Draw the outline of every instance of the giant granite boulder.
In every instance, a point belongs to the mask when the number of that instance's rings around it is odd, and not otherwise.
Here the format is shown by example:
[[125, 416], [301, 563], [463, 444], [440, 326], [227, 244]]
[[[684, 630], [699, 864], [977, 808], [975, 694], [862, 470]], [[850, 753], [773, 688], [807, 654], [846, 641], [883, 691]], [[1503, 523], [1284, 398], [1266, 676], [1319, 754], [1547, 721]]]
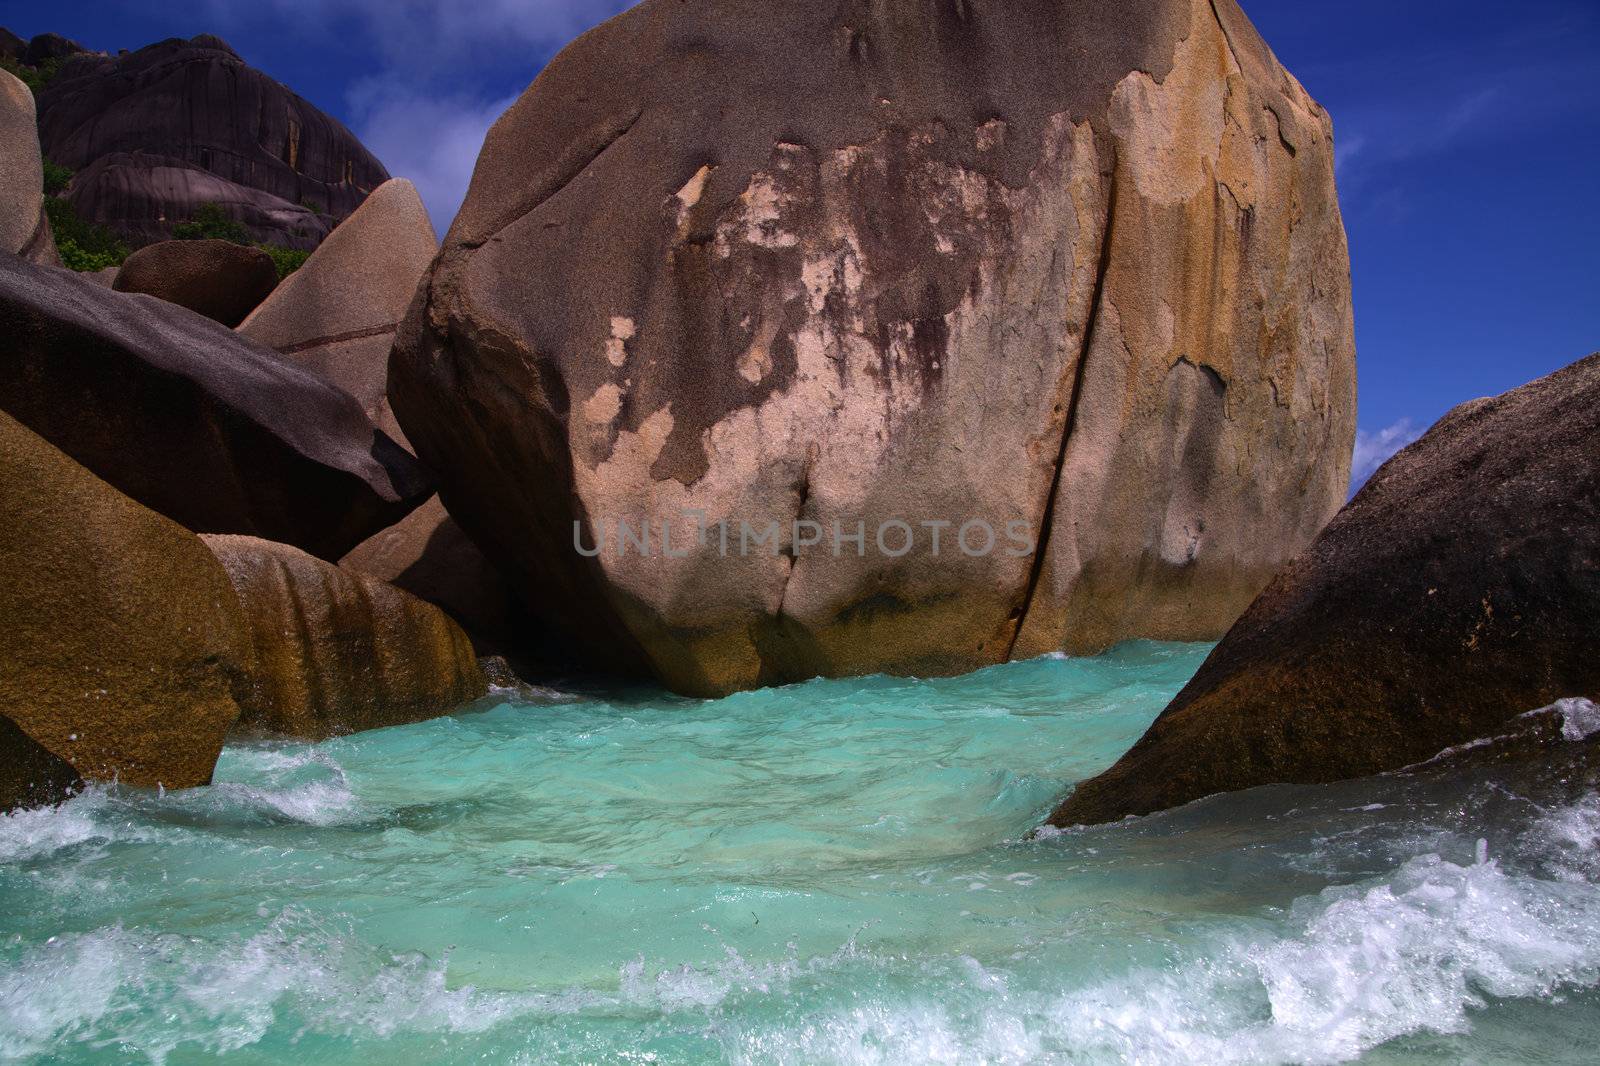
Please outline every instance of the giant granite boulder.
[[148, 295], [186, 308], [229, 327], [236, 327], [274, 290], [279, 280], [275, 262], [266, 251], [223, 240], [170, 240], [146, 246], [131, 254], [114, 277], [112, 287], [118, 291]]
[[240, 327], [240, 332], [330, 380], [353, 395], [377, 426], [404, 442], [386, 399], [388, 359], [397, 328], [438, 249], [438, 240], [414, 185], [405, 179], [393, 179], [378, 188]]
[[0, 258], [0, 407], [122, 492], [196, 532], [244, 533], [295, 544], [325, 558], [336, 559], [377, 531], [397, 522], [432, 494], [432, 483], [409, 454], [373, 426], [350, 396], [210, 319], [150, 297], [120, 294], [72, 274]]
[[1509, 393], [1460, 406], [1381, 469], [1306, 551], [1272, 582], [1142, 739], [1111, 770], [1081, 785], [1051, 819], [1057, 825], [1097, 822], [1173, 807], [1213, 793], [1277, 782], [1317, 783], [1399, 769], [1456, 746], [1508, 733], [1511, 719], [1568, 697], [1600, 698], [1600, 354]]
[[289, 546], [238, 536], [207, 536], [203, 539], [220, 560], [242, 603], [258, 664], [242, 697], [240, 727], [308, 739], [413, 722], [441, 715], [485, 694], [488, 687], [466, 635], [439, 609], [377, 580], [330, 565]]
[[108, 225], [139, 244], [166, 238], [173, 224], [191, 218], [202, 203], [219, 203], [258, 240], [310, 250], [389, 176], [381, 164], [344, 126], [266, 75], [247, 65], [224, 41], [206, 34], [189, 40], [170, 39], [121, 56], [77, 55], [68, 60], [39, 96], [39, 130], [47, 158], [78, 171], [69, 198], [80, 217]]
[[0, 70], [0, 159], [5, 162], [0, 168], [0, 253], [13, 253], [35, 262], [47, 265], [60, 265], [49, 223], [43, 209], [43, 171], [35, 120], [34, 96], [28, 86], [4, 70]]
[[[1347, 249], [1335, 193], [1330, 119], [1276, 60], [1233, 0], [1022, 0], [1002, 5], [648, 0], [569, 45], [490, 131], [465, 204], [395, 347], [389, 398], [416, 452], [442, 472], [448, 510], [507, 572], [526, 600], [608, 665], [648, 667], [679, 691], [711, 693], [822, 674], [949, 673], [1060, 648], [1087, 652], [1127, 638], [1214, 639], [1339, 507], [1348, 479], [1355, 383]], [[649, 557], [637, 550], [641, 522], [653, 523]]]
[[[196, 536], [115, 491], [9, 415], [0, 411], [0, 721], [8, 719], [34, 742], [85, 778], [172, 788], [208, 783], [226, 734], [240, 713], [234, 694], [251, 668], [251, 650], [239, 604], [221, 566]], [[61, 768], [15, 738], [0, 737], [1, 778], [42, 786], [24, 799], [45, 799], [69, 782]]]

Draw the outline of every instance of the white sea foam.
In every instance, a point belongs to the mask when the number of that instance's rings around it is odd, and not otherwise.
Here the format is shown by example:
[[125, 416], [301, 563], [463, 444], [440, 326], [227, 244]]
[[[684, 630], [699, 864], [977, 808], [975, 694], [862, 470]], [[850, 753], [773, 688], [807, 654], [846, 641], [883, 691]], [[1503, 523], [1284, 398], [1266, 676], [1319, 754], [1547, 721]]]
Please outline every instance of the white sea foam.
[[1332, 889], [1296, 903], [1281, 932], [1226, 937], [1161, 969], [1143, 969], [1061, 994], [1017, 993], [991, 968], [965, 966], [968, 990], [993, 991], [962, 1016], [945, 1004], [965, 997], [947, 994], [931, 1001], [855, 1005], [821, 1015], [798, 1027], [739, 1033], [731, 1059], [750, 1063], [1033, 1062], [1037, 1061], [1244, 1064], [1347, 1062], [1396, 1037], [1422, 1032], [1459, 1033], [1470, 1030], [1471, 1012], [1492, 997], [1544, 997], [1600, 982], [1600, 889], [1591, 881], [1600, 835], [1600, 796], [1541, 818], [1528, 837], [1557, 875], [1552, 879], [1509, 873], [1480, 846], [1478, 861], [1461, 866], [1434, 855], [1418, 856], [1378, 883]]
[[[0, 970], [0, 1056], [24, 1058], [60, 1047], [62, 1038], [116, 1039], [159, 1062], [179, 1045], [217, 1053], [248, 1047], [285, 1022], [308, 1032], [384, 1039], [399, 1033], [478, 1033], [525, 1018], [591, 1012], [719, 1018], [712, 1034], [728, 1062], [825, 1064], [1093, 1062], [1254, 1064], [1344, 1062], [1402, 1034], [1468, 1031], [1471, 1011], [1491, 997], [1543, 997], [1600, 980], [1600, 890], [1583, 875], [1600, 837], [1600, 796], [1544, 815], [1527, 834], [1528, 846], [1568, 875], [1546, 878], [1511, 872], [1481, 850], [1477, 861], [1459, 865], [1433, 855], [1415, 857], [1384, 879], [1304, 898], [1269, 928], [1255, 922], [1187, 948], [1173, 963], [1048, 993], [1018, 983], [1003, 965], [963, 956], [920, 963], [928, 977], [907, 988], [877, 978], [903, 971], [905, 961], [858, 952], [854, 939], [827, 957], [750, 962], [730, 947], [717, 964], [650, 968], [641, 957], [623, 968], [615, 996], [577, 987], [556, 995], [448, 987], [445, 961], [384, 952], [363, 943], [347, 929], [290, 910], [251, 938], [221, 943], [113, 928], [55, 938]], [[770, 1025], [729, 1009], [737, 1002], [784, 1003], [835, 987], [858, 990]], [[154, 995], [164, 1004], [159, 1012], [131, 1011], [130, 1006]]]
[[67, 848], [93, 841], [107, 841], [111, 834], [95, 819], [95, 812], [103, 804], [103, 790], [95, 788], [53, 807], [17, 811], [0, 816], [0, 863], [25, 862], [45, 857]]
[[314, 747], [274, 748], [240, 748], [229, 754], [242, 765], [251, 781], [222, 781], [202, 791], [178, 795], [176, 800], [209, 808], [251, 811], [320, 828], [363, 820], [368, 814], [353, 791], [344, 768], [329, 753]]
[[1533, 713], [1542, 713], [1553, 712], [1561, 716], [1563, 738], [1571, 743], [1583, 740], [1600, 731], [1600, 707], [1588, 699], [1579, 697], [1562, 699], [1549, 707]]
[[91, 848], [114, 843], [139, 843], [159, 840], [163, 835], [154, 828], [128, 820], [120, 805], [121, 790], [114, 786], [91, 784], [81, 792], [55, 806], [16, 811], [0, 815], [0, 864], [22, 863], [45, 860], [70, 849], [86, 846]]
[[[24, 1059], [59, 1047], [63, 1037], [115, 1041], [159, 1063], [181, 1045], [221, 1054], [255, 1044], [287, 1014], [305, 1031], [384, 1038], [400, 1033], [478, 1033], [516, 1016], [568, 1013], [588, 1007], [598, 998], [580, 991], [562, 995], [499, 992], [447, 987], [445, 963], [417, 955], [392, 955], [365, 944], [348, 931], [287, 910], [253, 938], [219, 943], [167, 934], [147, 934], [116, 927], [52, 938], [0, 972], [0, 1060]], [[133, 1006], [149, 996], [160, 996], [164, 1008], [157, 1012], [135, 1011]]]

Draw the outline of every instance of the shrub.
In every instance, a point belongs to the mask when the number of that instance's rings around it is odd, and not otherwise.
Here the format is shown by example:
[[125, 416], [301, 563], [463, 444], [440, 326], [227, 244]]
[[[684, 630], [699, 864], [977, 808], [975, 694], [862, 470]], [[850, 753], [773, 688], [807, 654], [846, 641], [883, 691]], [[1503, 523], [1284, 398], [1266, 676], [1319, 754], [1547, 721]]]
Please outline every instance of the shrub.
[[273, 260], [276, 267], [280, 281], [287, 277], [302, 266], [312, 253], [306, 251], [291, 249], [269, 244], [260, 244], [259, 247], [268, 253]]
[[244, 225], [230, 218], [219, 204], [208, 203], [200, 206], [191, 220], [174, 226], [172, 232], [173, 239], [184, 240], [217, 239], [243, 245], [251, 244], [249, 232]]
[[[209, 203], [200, 206], [191, 220], [173, 227], [173, 238], [181, 240], [218, 239], [242, 245], [252, 245], [248, 228], [229, 217], [219, 204]], [[297, 270], [306, 260], [311, 253], [263, 243], [254, 243], [272, 258], [280, 280]]]
[[30, 67], [12, 59], [0, 58], [0, 67], [17, 77], [36, 95], [55, 77], [59, 70], [61, 61], [55, 58], [45, 60], [37, 67]]
[[58, 197], [46, 197], [44, 204], [63, 264], [70, 269], [81, 272], [91, 272], [122, 264], [130, 253], [129, 248], [110, 230], [103, 226], [81, 219], [66, 199]]
[[54, 196], [64, 191], [69, 183], [74, 173], [70, 168], [45, 160], [43, 164], [44, 192], [46, 196]]

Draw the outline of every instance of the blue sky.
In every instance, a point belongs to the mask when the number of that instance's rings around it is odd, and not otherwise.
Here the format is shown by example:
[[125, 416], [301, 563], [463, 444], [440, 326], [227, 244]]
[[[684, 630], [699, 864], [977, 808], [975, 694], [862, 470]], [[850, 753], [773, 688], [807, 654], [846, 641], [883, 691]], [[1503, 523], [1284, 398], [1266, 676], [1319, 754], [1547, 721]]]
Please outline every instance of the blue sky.
[[[1341, 195], [1352, 247], [1361, 387], [1359, 466], [1365, 468], [1421, 431], [1457, 402], [1515, 387], [1600, 348], [1600, 4], [1593, 0], [1525, 0], [1513, 5], [1477, 0], [1241, 0], [1282, 60], [1335, 116]], [[51, 29], [99, 49], [135, 48], [167, 36], [217, 32], [250, 61], [350, 125], [395, 173], [416, 179], [442, 231], [464, 190], [484, 130], [564, 42], [627, 5], [611, 0], [0, 0], [0, 23], [25, 36]]]

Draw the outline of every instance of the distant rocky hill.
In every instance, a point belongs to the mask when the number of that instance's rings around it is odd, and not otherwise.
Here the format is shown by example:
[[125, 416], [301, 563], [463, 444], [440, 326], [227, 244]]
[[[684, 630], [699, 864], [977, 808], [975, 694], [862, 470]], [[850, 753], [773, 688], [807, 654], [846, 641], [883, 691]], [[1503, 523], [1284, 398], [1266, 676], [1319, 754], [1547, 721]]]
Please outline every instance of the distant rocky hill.
[[205, 34], [189, 40], [171, 39], [114, 56], [90, 52], [58, 35], [42, 35], [26, 43], [0, 29], [0, 58], [30, 82], [36, 94], [40, 138], [46, 160], [75, 172], [65, 195], [79, 218], [104, 225], [135, 246], [170, 237], [174, 226], [192, 219], [203, 204], [217, 204], [256, 241], [297, 249], [312, 249], [390, 175], [344, 125], [245, 62], [222, 39]]

